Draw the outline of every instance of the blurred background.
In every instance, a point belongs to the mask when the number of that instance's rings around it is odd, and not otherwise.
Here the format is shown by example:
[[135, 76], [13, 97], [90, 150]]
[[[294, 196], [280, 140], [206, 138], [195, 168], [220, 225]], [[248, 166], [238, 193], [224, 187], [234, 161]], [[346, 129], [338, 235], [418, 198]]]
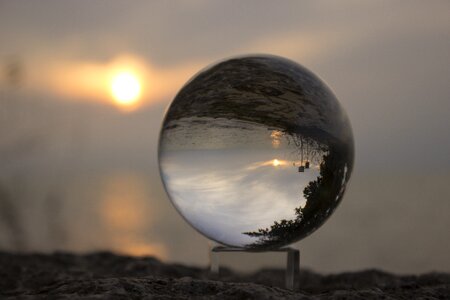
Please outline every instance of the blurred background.
[[[446, 1], [244, 1], [89, 1], [0, 1], [0, 250], [49, 252], [59, 250], [82, 252], [108, 250], [131, 255], [154, 255], [165, 261], [205, 266], [208, 261], [208, 242], [181, 219], [165, 195], [158, 173], [157, 138], [165, 109], [184, 83], [201, 68], [219, 59], [238, 54], [267, 53], [288, 57], [309, 68], [328, 83], [347, 111], [353, 126], [356, 144], [356, 163], [351, 182], [343, 202], [328, 222], [314, 234], [297, 244], [302, 252], [302, 265], [325, 273], [376, 267], [399, 273], [450, 270], [450, 2]], [[240, 260], [240, 268], [259, 267], [276, 263], [269, 257], [257, 261]]]

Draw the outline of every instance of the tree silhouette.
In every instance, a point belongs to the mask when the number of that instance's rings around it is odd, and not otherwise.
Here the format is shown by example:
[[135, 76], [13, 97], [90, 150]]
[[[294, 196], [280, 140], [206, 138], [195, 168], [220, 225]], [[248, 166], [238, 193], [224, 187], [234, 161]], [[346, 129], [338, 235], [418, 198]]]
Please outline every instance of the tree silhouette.
[[246, 246], [252, 248], [276, 248], [282, 245], [288, 244], [300, 239], [308, 235], [318, 228], [332, 213], [339, 203], [342, 197], [347, 179], [346, 172], [348, 168], [347, 163], [339, 151], [330, 151], [323, 155], [323, 159], [320, 165], [320, 175], [306, 186], [303, 191], [304, 198], [307, 200], [305, 206], [295, 208], [296, 219], [276, 221], [268, 228], [259, 229], [254, 232], [244, 232], [245, 235], [258, 238], [258, 241]]

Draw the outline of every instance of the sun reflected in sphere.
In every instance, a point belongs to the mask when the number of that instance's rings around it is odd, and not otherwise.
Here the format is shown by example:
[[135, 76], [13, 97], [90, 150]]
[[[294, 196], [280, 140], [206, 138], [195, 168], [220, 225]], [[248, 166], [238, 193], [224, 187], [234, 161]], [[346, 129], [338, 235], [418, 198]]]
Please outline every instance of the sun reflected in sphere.
[[281, 164], [279, 160], [278, 159], [274, 159], [273, 162], [272, 161], [274, 167], [276, 167], [280, 165]]
[[141, 94], [141, 84], [137, 76], [130, 72], [121, 72], [114, 76], [111, 82], [111, 91], [116, 103], [123, 106], [127, 106], [135, 104], [138, 102]]

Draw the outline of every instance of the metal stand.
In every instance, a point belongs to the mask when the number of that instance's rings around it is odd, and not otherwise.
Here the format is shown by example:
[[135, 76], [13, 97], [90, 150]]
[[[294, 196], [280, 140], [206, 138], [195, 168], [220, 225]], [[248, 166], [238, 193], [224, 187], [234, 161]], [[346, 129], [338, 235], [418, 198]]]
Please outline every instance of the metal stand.
[[[286, 266], [285, 279], [285, 283], [286, 289], [293, 290], [299, 290], [299, 278], [300, 256], [300, 251], [294, 248], [286, 247], [286, 248], [275, 249], [263, 252], [286, 252], [287, 254]], [[220, 270], [219, 253], [222, 252], [247, 252], [260, 253], [263, 251], [255, 251], [239, 248], [235, 248], [223, 246], [214, 246], [210, 251], [210, 270], [212, 274], [219, 278], [219, 268]]]

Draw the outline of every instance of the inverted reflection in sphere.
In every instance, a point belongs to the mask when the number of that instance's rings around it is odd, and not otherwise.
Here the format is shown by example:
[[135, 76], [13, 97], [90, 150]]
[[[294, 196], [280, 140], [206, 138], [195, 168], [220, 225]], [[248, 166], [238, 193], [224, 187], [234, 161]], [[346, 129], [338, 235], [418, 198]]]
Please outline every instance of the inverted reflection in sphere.
[[353, 138], [350, 123], [344, 111], [331, 91], [322, 81], [307, 69], [292, 61], [276, 56], [259, 55], [233, 58], [208, 67], [193, 77], [179, 92], [167, 111], [160, 136], [159, 159], [161, 174], [167, 193], [180, 214], [195, 228], [209, 238], [223, 244], [240, 248], [269, 249], [284, 246], [304, 238], [323, 224], [333, 212], [342, 199], [353, 165]]

